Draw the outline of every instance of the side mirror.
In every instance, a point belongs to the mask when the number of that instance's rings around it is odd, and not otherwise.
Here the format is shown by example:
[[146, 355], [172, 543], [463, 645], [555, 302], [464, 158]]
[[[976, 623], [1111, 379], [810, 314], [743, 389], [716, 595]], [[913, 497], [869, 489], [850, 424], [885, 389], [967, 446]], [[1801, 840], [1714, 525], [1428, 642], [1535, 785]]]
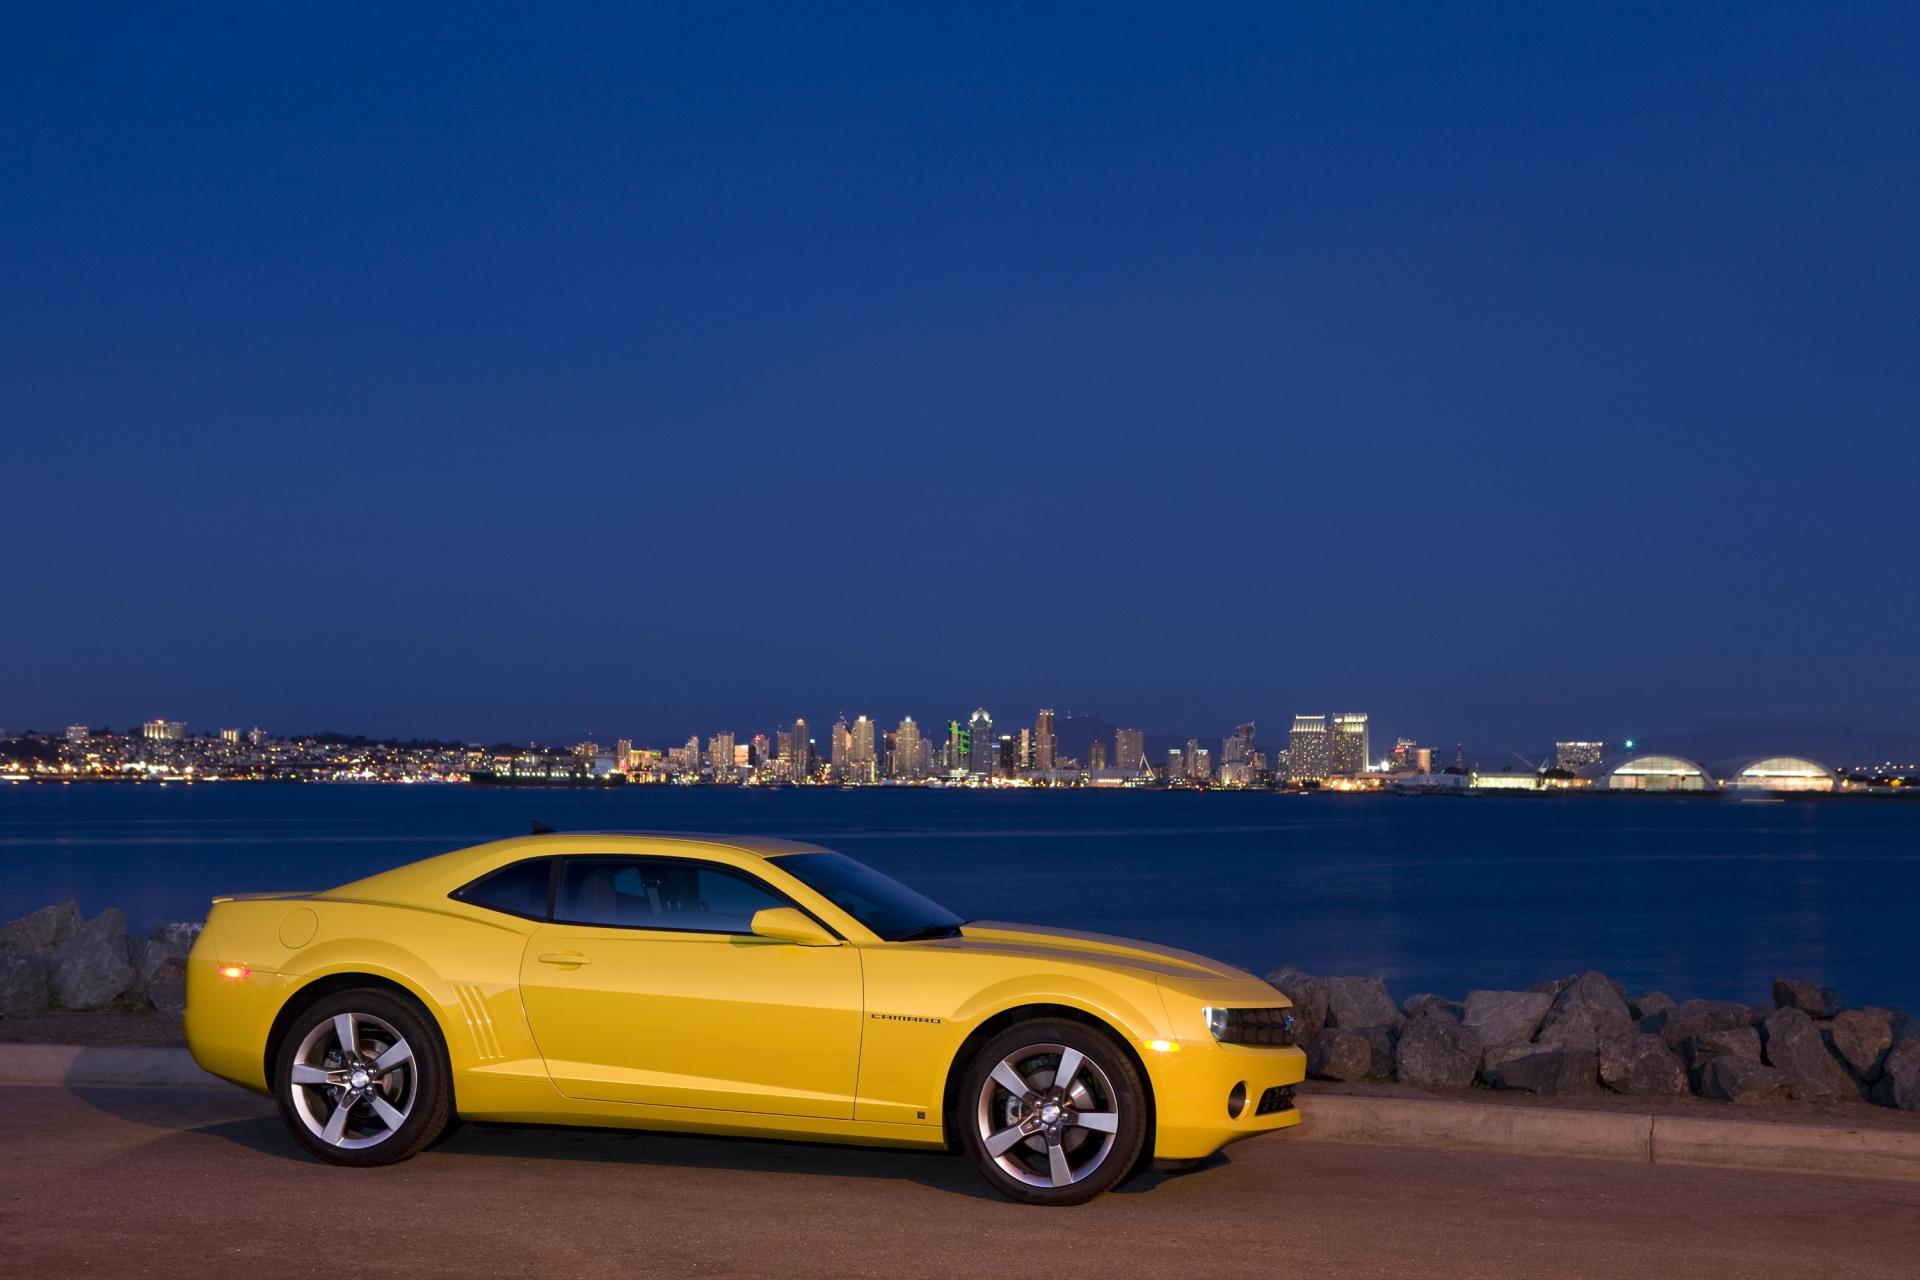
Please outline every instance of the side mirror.
[[829, 946], [838, 944], [838, 940], [821, 925], [797, 909], [789, 907], [764, 909], [755, 913], [750, 924], [751, 931], [755, 936], [807, 946]]

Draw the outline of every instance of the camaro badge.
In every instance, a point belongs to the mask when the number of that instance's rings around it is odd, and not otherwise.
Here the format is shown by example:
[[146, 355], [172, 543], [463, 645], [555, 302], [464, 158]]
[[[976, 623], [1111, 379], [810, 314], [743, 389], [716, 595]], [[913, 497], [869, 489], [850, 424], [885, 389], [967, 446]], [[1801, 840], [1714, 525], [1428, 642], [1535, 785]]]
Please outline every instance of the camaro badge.
[[935, 1017], [874, 1012], [869, 1015], [873, 1019], [921, 1023], [936, 1025], [940, 1024], [942, 1019]]

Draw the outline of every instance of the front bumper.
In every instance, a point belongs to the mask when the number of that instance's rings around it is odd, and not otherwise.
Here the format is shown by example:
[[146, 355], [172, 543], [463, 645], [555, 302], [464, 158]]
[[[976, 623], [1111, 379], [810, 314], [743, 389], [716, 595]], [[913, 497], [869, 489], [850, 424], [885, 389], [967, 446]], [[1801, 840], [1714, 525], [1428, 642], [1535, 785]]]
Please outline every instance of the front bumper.
[[[1176, 1041], [1156, 1041], [1138, 1046], [1153, 1087], [1157, 1124], [1153, 1155], [1165, 1159], [1194, 1159], [1207, 1157], [1233, 1142], [1299, 1124], [1300, 1111], [1294, 1105], [1259, 1114], [1260, 1102], [1269, 1090], [1286, 1090], [1305, 1080], [1306, 1056], [1299, 1047], [1258, 1047], [1224, 1044], [1210, 1040], [1187, 1039]], [[1237, 1086], [1244, 1088], [1244, 1103], [1237, 1117], [1230, 1115], [1229, 1098]]]

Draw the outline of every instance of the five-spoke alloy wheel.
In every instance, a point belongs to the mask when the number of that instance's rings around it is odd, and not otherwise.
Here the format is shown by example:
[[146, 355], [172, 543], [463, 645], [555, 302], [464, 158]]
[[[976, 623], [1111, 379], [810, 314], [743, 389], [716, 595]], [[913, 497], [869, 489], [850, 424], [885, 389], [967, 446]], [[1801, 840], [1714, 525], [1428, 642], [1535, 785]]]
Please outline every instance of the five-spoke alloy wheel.
[[989, 1182], [1012, 1198], [1034, 1204], [1062, 1205], [1086, 1202], [1120, 1181], [1139, 1158], [1145, 1137], [1145, 1091], [1131, 1060], [1112, 1037], [1095, 1028], [1070, 1021], [1038, 1020], [1016, 1025], [981, 1046], [968, 1070], [960, 1099], [965, 1147]]
[[325, 997], [300, 1014], [283, 1037], [275, 1062], [274, 1092], [289, 1131], [308, 1151], [332, 1163], [362, 1166], [385, 1164], [408, 1158], [434, 1141], [448, 1125], [451, 1103], [445, 1050], [433, 1025], [411, 1003], [379, 990], [356, 990]]

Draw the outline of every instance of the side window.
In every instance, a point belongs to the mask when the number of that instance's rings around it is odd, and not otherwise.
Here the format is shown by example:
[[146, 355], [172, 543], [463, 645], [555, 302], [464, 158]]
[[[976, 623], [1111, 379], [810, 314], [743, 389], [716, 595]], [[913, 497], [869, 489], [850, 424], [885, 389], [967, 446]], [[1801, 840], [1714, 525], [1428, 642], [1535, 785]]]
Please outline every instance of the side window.
[[553, 858], [538, 858], [511, 864], [489, 873], [455, 891], [451, 896], [465, 902], [514, 915], [542, 919], [547, 915]]
[[749, 934], [752, 916], [760, 910], [792, 905], [768, 886], [743, 872], [717, 865], [663, 858], [608, 858], [565, 859], [556, 892], [554, 919], [568, 923], [736, 934]]

